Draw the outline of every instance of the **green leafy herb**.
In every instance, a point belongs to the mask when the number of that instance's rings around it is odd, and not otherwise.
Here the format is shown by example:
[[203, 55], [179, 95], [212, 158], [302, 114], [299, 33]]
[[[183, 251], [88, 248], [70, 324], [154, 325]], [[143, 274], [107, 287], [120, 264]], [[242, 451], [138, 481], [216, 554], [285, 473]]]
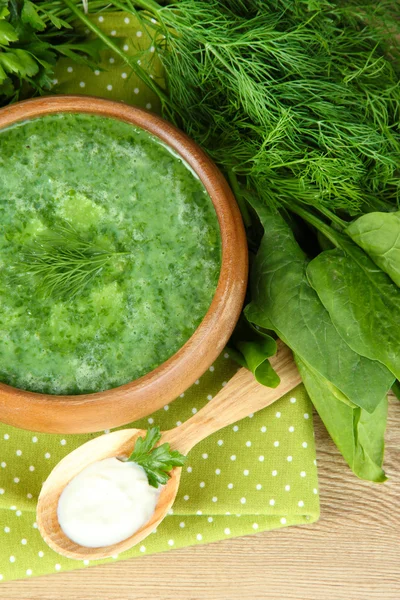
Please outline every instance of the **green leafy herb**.
[[270, 387], [277, 387], [280, 382], [280, 378], [271, 365], [268, 359], [276, 354], [277, 348], [276, 340], [267, 333], [261, 331], [252, 326], [246, 319], [242, 317], [239, 322], [231, 339], [229, 346], [229, 352], [231, 357], [242, 366], [250, 370], [253, 374], [256, 380], [263, 385]]
[[150, 485], [157, 488], [160, 485], [165, 485], [170, 477], [170, 471], [175, 467], [180, 467], [184, 464], [186, 457], [176, 450], [170, 450], [170, 443], [165, 443], [160, 446], [156, 446], [161, 439], [161, 435], [159, 427], [154, 427], [148, 430], [144, 438], [139, 437], [136, 441], [134, 450], [128, 460], [136, 463], [142, 467], [145, 471]]
[[360, 217], [347, 227], [346, 232], [356, 244], [362, 248], [371, 258], [392, 280], [400, 288], [400, 212], [385, 213], [377, 212], [373, 212]]
[[400, 324], [400, 291], [384, 272], [378, 269], [371, 259], [356, 245], [343, 235], [334, 232], [333, 236], [341, 248], [324, 252], [311, 261], [307, 268], [307, 276], [329, 314], [336, 328], [351, 349], [363, 356], [380, 362], [388, 368], [396, 378], [400, 378], [399, 330]]
[[104, 46], [99, 39], [85, 40], [71, 25], [71, 12], [65, 13], [65, 8], [59, 0], [50, 0], [34, 2], [27, 0], [0, 0], [0, 106], [33, 95], [41, 95], [49, 91], [54, 84], [54, 69], [57, 59], [61, 56], [67, 56], [76, 62], [90, 66], [94, 68], [99, 60], [99, 50]]
[[114, 252], [97, 247], [93, 242], [85, 240], [72, 226], [67, 223], [56, 227], [52, 231], [38, 237], [35, 244], [21, 253], [21, 259], [17, 266], [24, 273], [28, 273], [34, 276], [38, 291], [47, 297], [52, 296], [64, 299], [71, 299], [83, 292], [91, 281], [103, 272], [106, 266], [113, 257], [130, 254], [126, 252]]
[[322, 377], [308, 368], [306, 364], [296, 355], [296, 362], [303, 380], [314, 404], [331, 437], [354, 473], [361, 478], [376, 482], [383, 482], [387, 479], [382, 468], [384, 449], [384, 436], [387, 420], [387, 399], [383, 398], [372, 414], [358, 407], [351, 407], [339, 401], [334, 393], [330, 391]]
[[24, 0], [22, 4], [21, 18], [22, 23], [29, 24], [34, 30], [39, 31], [43, 31], [46, 27], [46, 23], [40, 15], [34, 4], [28, 0]]
[[279, 214], [272, 214], [262, 205], [253, 200], [254, 206], [257, 210], [265, 231], [253, 268], [251, 282], [252, 302], [246, 307], [245, 314], [251, 322], [261, 327], [274, 330], [303, 361], [341, 392], [343, 399], [372, 413], [385, 396], [393, 383], [394, 378], [388, 370], [378, 362], [367, 359], [351, 349], [338, 332], [331, 319], [329, 314], [308, 282], [306, 272], [308, 260], [295, 241], [289, 227]]
[[[314, 0], [310, 2], [247, 0], [184, 0], [164, 6], [164, 2], [151, 0], [119, 1], [109, 2], [112, 7], [140, 14], [166, 70], [168, 89], [159, 91], [165, 115], [180, 126], [209, 152], [228, 175], [232, 171], [267, 203], [281, 206], [294, 200], [315, 206], [322, 205], [354, 214], [363, 207], [397, 202], [399, 191], [397, 174], [400, 143], [397, 126], [400, 95], [398, 76], [400, 67], [394, 62], [399, 56], [399, 0], [367, 0], [363, 2]], [[97, 36], [98, 31], [72, 0], [63, 0]], [[115, 43], [102, 33], [103, 42], [114, 48]], [[135, 72], [145, 80], [146, 72], [135, 67]], [[236, 196], [242, 207], [246, 204], [240, 194]]]

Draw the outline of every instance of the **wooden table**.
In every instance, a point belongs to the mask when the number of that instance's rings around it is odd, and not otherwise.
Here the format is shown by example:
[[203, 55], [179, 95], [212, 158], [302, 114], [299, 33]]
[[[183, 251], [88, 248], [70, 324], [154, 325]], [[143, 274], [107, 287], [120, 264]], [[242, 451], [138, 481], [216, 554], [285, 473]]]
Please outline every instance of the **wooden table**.
[[327, 435], [319, 420], [315, 419], [321, 495], [321, 520], [311, 526], [294, 527], [247, 537], [127, 561], [111, 565], [94, 567], [79, 572], [54, 575], [0, 585], [0, 599], [6, 600], [270, 600], [400, 600], [400, 402], [392, 398], [390, 405], [385, 468], [391, 479], [383, 485], [373, 485], [359, 480], [350, 472]]

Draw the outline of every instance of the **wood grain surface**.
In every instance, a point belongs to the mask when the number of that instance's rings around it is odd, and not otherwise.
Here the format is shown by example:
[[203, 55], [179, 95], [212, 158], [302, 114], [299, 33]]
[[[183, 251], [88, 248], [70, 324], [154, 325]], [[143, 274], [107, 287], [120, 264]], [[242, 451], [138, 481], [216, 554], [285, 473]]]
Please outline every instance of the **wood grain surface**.
[[400, 402], [392, 399], [390, 404], [385, 467], [390, 480], [383, 485], [369, 484], [359, 480], [348, 470], [317, 417], [315, 421], [321, 496], [321, 519], [317, 524], [291, 528], [166, 553], [88, 569], [71, 573], [59, 574], [28, 580], [0, 584], [0, 600], [278, 600], [400, 600]]

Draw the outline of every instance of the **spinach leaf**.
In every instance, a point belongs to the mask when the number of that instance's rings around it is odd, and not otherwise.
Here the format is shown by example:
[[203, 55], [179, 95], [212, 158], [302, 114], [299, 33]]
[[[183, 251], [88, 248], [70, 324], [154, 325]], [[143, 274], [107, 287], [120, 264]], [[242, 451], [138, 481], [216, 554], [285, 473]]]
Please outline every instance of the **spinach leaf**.
[[334, 326], [327, 311], [310, 285], [306, 275], [307, 259], [297, 244], [289, 227], [279, 215], [269, 213], [267, 209], [253, 199], [253, 207], [258, 213], [265, 231], [253, 268], [251, 277], [252, 301], [244, 310], [249, 321], [261, 327], [274, 330], [289, 347], [344, 395], [346, 400], [372, 413], [386, 395], [394, 379], [386, 368], [378, 362], [368, 360], [349, 348]]
[[310, 262], [307, 268], [307, 275], [312, 287], [316, 290], [321, 301], [328, 311], [335, 326], [351, 348], [362, 356], [381, 362], [391, 371], [396, 378], [400, 379], [400, 292], [396, 285], [375, 264], [361, 249], [345, 236], [335, 232], [334, 235], [341, 248], [322, 253]]
[[362, 248], [371, 258], [392, 280], [400, 288], [400, 212], [385, 213], [379, 212], [373, 212], [361, 216], [346, 228], [346, 232], [356, 244]]
[[387, 398], [382, 399], [372, 414], [358, 407], [352, 408], [338, 400], [329, 390], [323, 378], [317, 373], [309, 368], [299, 357], [295, 356], [296, 362], [306, 388], [316, 409], [331, 437], [354, 473], [360, 478], [375, 482], [382, 482], [387, 479], [382, 468], [384, 449], [384, 436], [387, 420]]
[[277, 387], [280, 382], [280, 378], [267, 359], [276, 354], [277, 348], [276, 341], [269, 334], [259, 331], [250, 324], [247, 320], [242, 317], [239, 321], [235, 330], [229, 343], [229, 352], [232, 358], [237, 361], [240, 365], [249, 369], [260, 384], [270, 387]]

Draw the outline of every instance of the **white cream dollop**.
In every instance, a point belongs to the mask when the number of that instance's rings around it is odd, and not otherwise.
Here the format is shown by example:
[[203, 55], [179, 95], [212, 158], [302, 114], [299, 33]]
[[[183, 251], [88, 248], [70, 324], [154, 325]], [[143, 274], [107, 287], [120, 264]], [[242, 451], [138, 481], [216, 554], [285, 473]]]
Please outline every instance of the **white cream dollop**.
[[143, 526], [151, 518], [157, 504], [160, 490], [149, 485], [146, 473], [142, 467], [133, 462], [123, 462], [116, 458], [109, 458], [93, 463], [84, 469], [67, 484], [60, 497], [57, 512], [60, 527], [69, 538], [76, 543], [91, 548], [108, 546], [119, 542], [129, 537]]

